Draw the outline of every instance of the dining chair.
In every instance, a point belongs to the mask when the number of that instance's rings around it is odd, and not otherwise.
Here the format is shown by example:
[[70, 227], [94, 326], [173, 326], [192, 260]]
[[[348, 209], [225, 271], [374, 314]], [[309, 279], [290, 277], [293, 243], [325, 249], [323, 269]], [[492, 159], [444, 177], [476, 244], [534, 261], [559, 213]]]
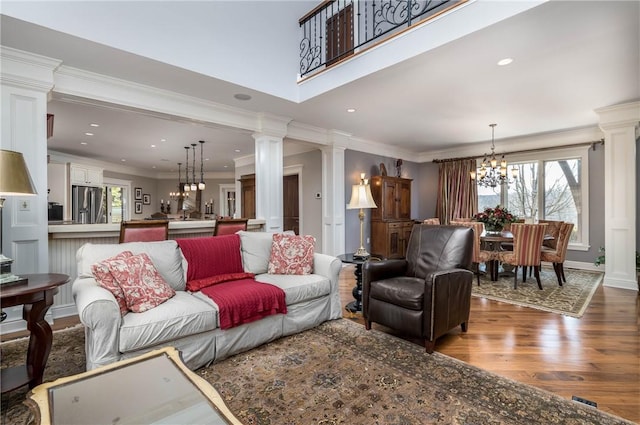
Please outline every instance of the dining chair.
[[564, 281], [566, 284], [566, 278], [564, 272], [563, 264], [565, 260], [569, 241], [574, 225], [573, 223], [569, 223], [563, 222], [560, 227], [558, 236], [556, 240], [557, 243], [555, 249], [547, 248], [543, 246], [541, 253], [541, 261], [551, 262], [557, 277], [559, 286], [562, 286]]
[[543, 242], [543, 246], [546, 247], [551, 248], [555, 250], [558, 240], [561, 226], [565, 221], [551, 220], [539, 220], [538, 223], [548, 223], [547, 231], [547, 235], [551, 236], [553, 238], [545, 239]]
[[119, 243], [132, 242], [141, 242], [160, 241], [168, 239], [168, 220], [138, 220], [136, 221], [122, 221], [120, 226]]
[[482, 222], [468, 221], [452, 220], [450, 223], [451, 225], [468, 227], [472, 228], [474, 235], [474, 242], [472, 260], [472, 264], [477, 280], [477, 285], [480, 286], [480, 263], [488, 263], [496, 258], [496, 252], [494, 251], [482, 250], [481, 243], [481, 236], [484, 230], [484, 225]]
[[438, 218], [428, 218], [423, 221], [423, 224], [436, 225], [440, 225], [440, 219]]
[[218, 236], [223, 235], [234, 234], [239, 231], [243, 230], [247, 230], [248, 218], [219, 218], [215, 220], [214, 232], [213, 236]]
[[513, 235], [513, 251], [501, 251], [497, 254], [500, 261], [514, 266], [514, 289], [517, 289], [517, 275], [518, 267], [522, 268], [522, 276], [523, 282], [526, 282], [526, 271], [528, 266], [532, 266], [534, 270], [534, 275], [537, 281], [539, 289], [543, 290], [540, 279], [540, 264], [542, 245], [546, 231], [547, 224], [529, 224], [513, 223], [511, 226], [511, 232]]

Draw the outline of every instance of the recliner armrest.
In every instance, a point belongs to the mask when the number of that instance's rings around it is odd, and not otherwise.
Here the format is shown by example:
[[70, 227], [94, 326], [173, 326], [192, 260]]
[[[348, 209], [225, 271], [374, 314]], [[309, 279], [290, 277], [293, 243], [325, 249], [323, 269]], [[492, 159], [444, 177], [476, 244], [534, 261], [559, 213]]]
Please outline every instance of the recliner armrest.
[[393, 277], [405, 275], [408, 265], [407, 261], [403, 259], [390, 259], [392, 260], [374, 261], [368, 261], [363, 264], [362, 271], [363, 275], [362, 276], [363, 287], [371, 282], [385, 279]]

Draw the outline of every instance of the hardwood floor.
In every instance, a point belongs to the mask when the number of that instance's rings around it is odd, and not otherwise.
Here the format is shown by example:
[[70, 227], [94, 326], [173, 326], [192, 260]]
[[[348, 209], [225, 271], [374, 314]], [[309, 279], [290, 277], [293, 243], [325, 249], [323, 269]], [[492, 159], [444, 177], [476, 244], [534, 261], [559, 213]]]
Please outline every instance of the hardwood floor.
[[[578, 319], [509, 304], [472, 297], [469, 331], [463, 334], [458, 328], [436, 341], [436, 351], [508, 378], [552, 392], [569, 400], [573, 394], [595, 402], [600, 409], [640, 424], [640, 297], [633, 291], [599, 287], [584, 315]], [[352, 264], [342, 268], [340, 276], [340, 294], [343, 306], [353, 300], [352, 292], [355, 282]], [[59, 329], [79, 324], [77, 316], [56, 319], [53, 329]], [[362, 315], [345, 312], [343, 316], [363, 325]], [[2, 340], [28, 335], [27, 331], [3, 336]], [[393, 330], [374, 324], [374, 328], [393, 334]]]
[[[640, 299], [637, 292], [599, 286], [583, 318], [578, 319], [472, 296], [470, 324], [467, 333], [462, 333], [459, 327], [437, 341], [435, 350], [441, 353], [511, 379], [549, 391], [567, 399], [575, 395], [596, 402], [598, 409], [640, 423], [640, 329], [639, 325]], [[354, 266], [347, 266], [342, 269], [340, 277], [340, 292], [343, 305], [352, 300], [352, 290], [355, 285], [353, 274]], [[345, 312], [345, 316], [363, 325], [362, 315]], [[390, 329], [374, 324], [373, 328], [395, 334]]]

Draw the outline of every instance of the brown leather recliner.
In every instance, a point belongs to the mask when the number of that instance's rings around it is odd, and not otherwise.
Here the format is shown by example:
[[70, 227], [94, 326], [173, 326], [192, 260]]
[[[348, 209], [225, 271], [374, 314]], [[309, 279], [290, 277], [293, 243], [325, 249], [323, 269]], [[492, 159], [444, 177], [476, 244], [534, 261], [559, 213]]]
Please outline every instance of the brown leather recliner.
[[363, 313], [366, 329], [370, 329], [373, 322], [395, 329], [410, 337], [424, 338], [426, 351], [432, 354], [436, 339], [459, 325], [465, 333], [469, 319], [473, 272], [471, 272], [474, 237], [472, 228], [453, 226], [435, 226], [416, 224], [412, 230], [407, 249], [406, 259], [398, 259], [363, 263]]

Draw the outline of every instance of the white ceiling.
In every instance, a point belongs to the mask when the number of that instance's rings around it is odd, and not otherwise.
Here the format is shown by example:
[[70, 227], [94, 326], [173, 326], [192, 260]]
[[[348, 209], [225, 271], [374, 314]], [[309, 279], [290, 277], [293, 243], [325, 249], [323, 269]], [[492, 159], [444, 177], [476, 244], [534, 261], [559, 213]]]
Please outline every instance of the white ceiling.
[[[478, 154], [488, 149], [489, 124], [496, 122], [496, 145], [500, 147], [500, 139], [571, 129], [597, 126], [598, 120], [593, 109], [640, 99], [640, 3], [636, 1], [551, 1], [429, 51], [299, 103], [243, 86], [136, 55], [2, 15], [2, 45], [32, 52], [62, 60], [66, 65], [203, 98], [238, 108], [290, 117], [296, 122], [328, 129], [338, 129], [360, 139], [394, 147], [418, 156], [425, 153], [461, 149]], [[184, 146], [205, 139], [205, 172], [221, 172], [233, 167], [233, 159], [252, 154], [254, 149], [251, 134], [149, 115], [55, 99], [49, 103], [49, 112], [55, 115], [54, 137], [47, 142], [51, 150], [118, 163], [124, 158], [126, 165], [157, 172], [175, 170], [177, 161], [184, 161]], [[93, 137], [84, 136], [90, 122], [100, 123]], [[505, 57], [515, 58], [511, 65], [499, 68], [495, 62]], [[232, 98], [235, 93], [250, 93], [252, 100], [244, 102]], [[350, 114], [345, 111], [350, 106], [358, 111]]]

